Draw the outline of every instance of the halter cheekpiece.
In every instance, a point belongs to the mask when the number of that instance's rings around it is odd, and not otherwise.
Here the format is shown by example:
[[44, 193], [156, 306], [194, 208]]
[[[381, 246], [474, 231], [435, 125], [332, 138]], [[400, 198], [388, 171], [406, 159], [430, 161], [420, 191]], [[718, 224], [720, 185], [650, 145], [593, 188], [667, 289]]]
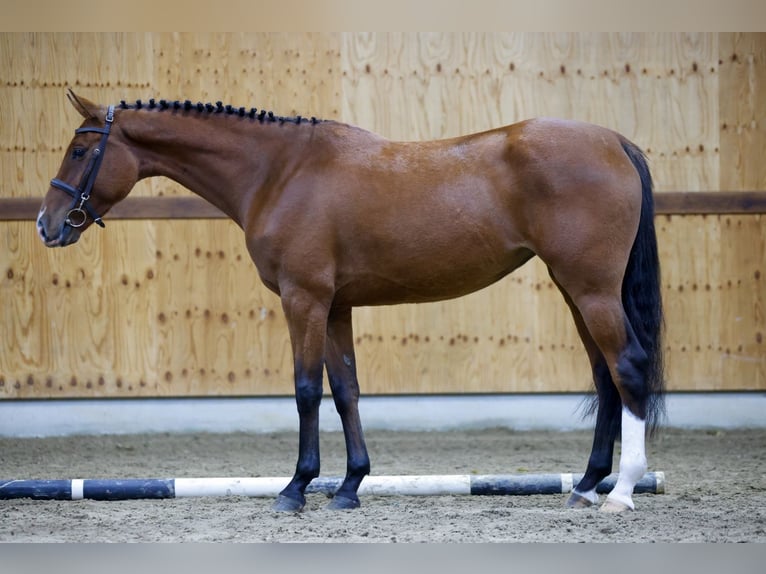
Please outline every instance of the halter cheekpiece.
[[88, 133], [94, 132], [102, 134], [98, 147], [94, 149], [87, 167], [80, 181], [80, 185], [76, 188], [65, 182], [56, 178], [51, 180], [51, 186], [61, 190], [73, 197], [73, 204], [67, 213], [65, 222], [72, 227], [77, 228], [82, 227], [86, 222], [89, 215], [102, 229], [105, 225], [101, 218], [88, 201], [102, 162], [108, 137], [114, 120], [114, 106], [110, 105], [107, 111], [104, 127], [83, 127], [75, 130], [75, 134]]

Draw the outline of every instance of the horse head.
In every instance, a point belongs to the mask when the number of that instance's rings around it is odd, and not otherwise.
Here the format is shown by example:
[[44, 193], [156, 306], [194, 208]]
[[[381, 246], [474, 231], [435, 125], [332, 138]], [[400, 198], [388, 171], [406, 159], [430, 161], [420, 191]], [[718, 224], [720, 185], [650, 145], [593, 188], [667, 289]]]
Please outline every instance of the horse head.
[[71, 245], [76, 242], [84, 230], [94, 222], [103, 227], [102, 216], [115, 204], [126, 196], [138, 180], [138, 162], [128, 146], [122, 130], [118, 127], [113, 128], [115, 115], [113, 106], [103, 106], [95, 104], [69, 90], [67, 94], [69, 100], [84, 119], [68, 146], [56, 177], [52, 180], [39, 212], [37, 220], [38, 233], [47, 247]]

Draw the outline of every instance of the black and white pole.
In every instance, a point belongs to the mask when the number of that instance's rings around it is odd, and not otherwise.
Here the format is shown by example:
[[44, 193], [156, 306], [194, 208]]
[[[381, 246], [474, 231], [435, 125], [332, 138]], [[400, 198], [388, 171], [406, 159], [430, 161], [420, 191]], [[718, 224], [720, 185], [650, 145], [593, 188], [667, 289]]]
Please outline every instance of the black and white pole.
[[[42, 500], [116, 500], [235, 496], [252, 497], [276, 497], [289, 481], [290, 477], [244, 477], [240, 478], [186, 478], [14, 480], [0, 481], [0, 499], [28, 498]], [[364, 479], [359, 490], [359, 495], [386, 496], [490, 495], [566, 494], [583, 478], [581, 474], [563, 473], [559, 474], [478, 475], [425, 475], [369, 476]], [[648, 472], [636, 485], [634, 493], [664, 494], [665, 477], [663, 472]], [[307, 493], [323, 493], [331, 496], [340, 486], [342, 477], [320, 477], [313, 480], [307, 488]], [[609, 492], [616, 482], [617, 474], [611, 474], [596, 487], [599, 493]]]

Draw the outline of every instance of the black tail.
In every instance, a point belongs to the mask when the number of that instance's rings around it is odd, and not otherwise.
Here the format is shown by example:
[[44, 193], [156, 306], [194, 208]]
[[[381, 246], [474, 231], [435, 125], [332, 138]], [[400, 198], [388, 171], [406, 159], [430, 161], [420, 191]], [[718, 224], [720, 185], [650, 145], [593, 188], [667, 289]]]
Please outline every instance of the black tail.
[[646, 379], [649, 395], [647, 407], [647, 425], [651, 430], [655, 430], [664, 414], [664, 364], [662, 351], [663, 317], [659, 261], [654, 220], [653, 181], [643, 152], [634, 144], [622, 138], [622, 147], [635, 167], [640, 177], [642, 186], [642, 206], [638, 231], [630, 255], [622, 287], [622, 301], [628, 319], [632, 326], [641, 346], [649, 358]]

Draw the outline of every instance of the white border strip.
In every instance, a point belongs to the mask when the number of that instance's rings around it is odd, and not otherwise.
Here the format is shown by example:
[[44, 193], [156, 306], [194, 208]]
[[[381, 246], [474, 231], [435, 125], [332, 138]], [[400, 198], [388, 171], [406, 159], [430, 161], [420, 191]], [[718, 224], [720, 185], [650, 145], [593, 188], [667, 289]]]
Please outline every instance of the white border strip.
[[[562, 473], [561, 478], [562, 488], [561, 486], [562, 493], [568, 493], [572, 491], [574, 487], [574, 479], [572, 473]], [[664, 472], [663, 474], [663, 482], [664, 480]]]
[[[0, 437], [33, 437], [138, 433], [231, 432], [267, 433], [298, 430], [298, 420], [294, 398], [244, 398], [69, 400], [0, 400]], [[461, 396], [363, 397], [359, 404], [365, 430], [435, 431], [490, 428], [497, 427], [515, 430], [549, 430], [564, 431], [593, 428], [593, 418], [582, 418], [583, 408], [589, 398], [585, 395], [469, 395]], [[667, 426], [682, 428], [729, 429], [736, 428], [766, 428], [766, 393], [701, 393], [697, 394], [670, 394], [667, 398]], [[320, 430], [325, 431], [341, 431], [340, 423], [332, 399], [328, 396], [323, 399], [320, 411]]]
[[84, 497], [84, 479], [71, 479], [71, 500], [82, 500]]

